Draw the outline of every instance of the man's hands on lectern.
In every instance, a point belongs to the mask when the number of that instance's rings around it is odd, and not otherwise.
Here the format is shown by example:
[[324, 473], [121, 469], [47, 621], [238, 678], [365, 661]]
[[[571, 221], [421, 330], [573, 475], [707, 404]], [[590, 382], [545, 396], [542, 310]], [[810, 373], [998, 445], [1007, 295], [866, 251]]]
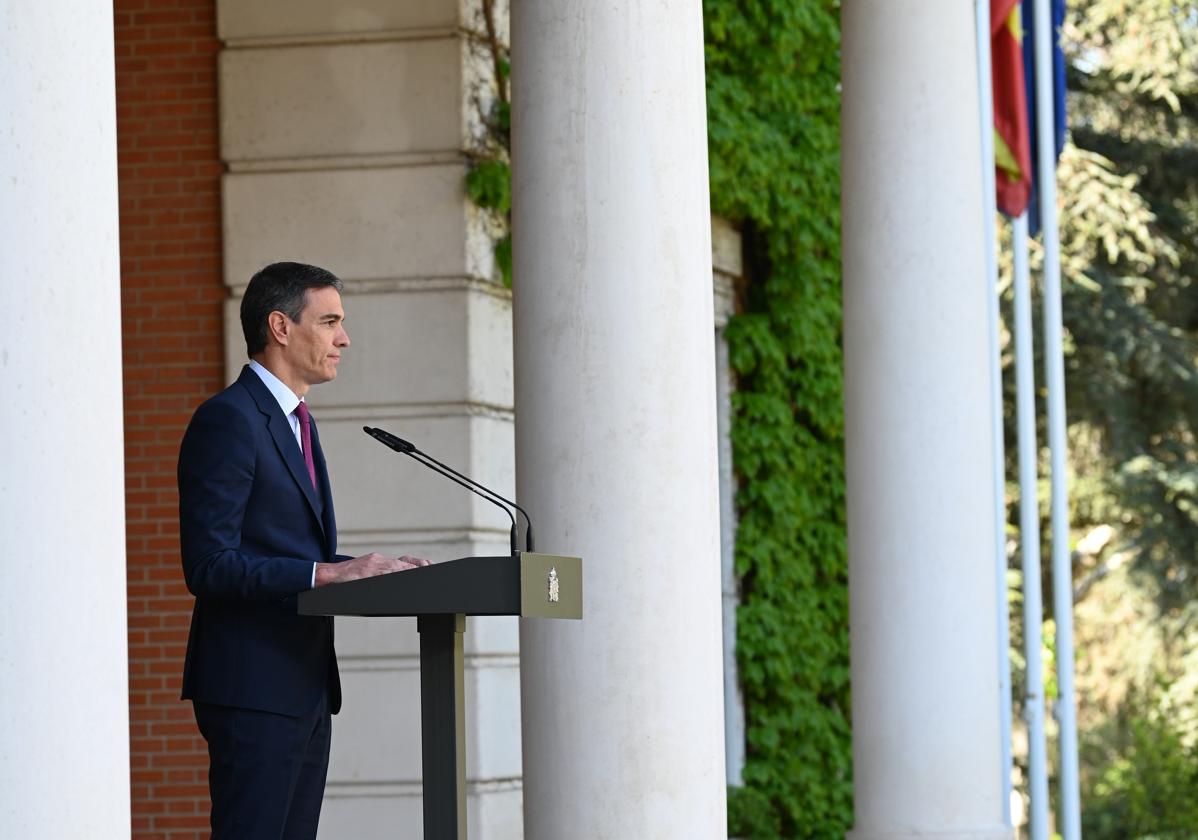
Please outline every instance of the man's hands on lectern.
[[317, 563], [315, 582], [316, 587], [334, 583], [338, 583], [411, 569], [429, 565], [427, 560], [407, 555], [392, 557], [372, 552], [340, 563]]

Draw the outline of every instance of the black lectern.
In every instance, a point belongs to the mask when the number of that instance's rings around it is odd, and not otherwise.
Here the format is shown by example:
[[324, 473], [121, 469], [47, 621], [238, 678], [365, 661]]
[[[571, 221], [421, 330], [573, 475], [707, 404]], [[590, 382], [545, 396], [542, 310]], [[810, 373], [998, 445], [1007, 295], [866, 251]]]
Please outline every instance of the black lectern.
[[301, 615], [416, 616], [420, 641], [424, 837], [428, 840], [466, 840], [463, 636], [466, 615], [514, 615], [532, 618], [582, 618], [582, 575], [580, 558], [520, 552], [513, 556], [470, 557], [376, 577], [321, 587], [299, 594], [298, 608]]

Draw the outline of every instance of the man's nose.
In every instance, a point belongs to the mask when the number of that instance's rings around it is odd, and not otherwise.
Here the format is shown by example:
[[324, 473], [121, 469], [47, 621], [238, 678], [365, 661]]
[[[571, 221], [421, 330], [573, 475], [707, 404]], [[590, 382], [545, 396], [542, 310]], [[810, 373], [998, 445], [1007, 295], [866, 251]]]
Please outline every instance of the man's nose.
[[343, 326], [339, 329], [339, 334], [336, 345], [340, 347], [348, 347], [351, 342], [348, 333]]

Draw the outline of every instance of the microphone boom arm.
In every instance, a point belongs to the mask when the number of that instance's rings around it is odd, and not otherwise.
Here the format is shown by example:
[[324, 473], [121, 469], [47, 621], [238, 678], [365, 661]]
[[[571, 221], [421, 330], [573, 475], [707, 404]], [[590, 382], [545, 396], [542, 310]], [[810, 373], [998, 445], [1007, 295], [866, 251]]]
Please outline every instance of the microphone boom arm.
[[526, 512], [519, 506], [423, 452], [407, 441], [381, 429], [363, 426], [364, 432], [395, 451], [407, 455], [423, 465], [448, 478], [468, 490], [500, 507], [511, 520], [510, 539], [510, 548], [513, 556], [517, 555], [517, 525], [515, 516], [502, 502], [512, 506], [524, 515], [527, 524], [526, 535], [526, 550], [532, 551], [532, 528]]
[[531, 521], [524, 509], [516, 503], [481, 485], [464, 475], [420, 450], [410, 443], [412, 447], [412, 452], [421, 455], [429, 462], [451, 473], [472, 486], [515, 508], [524, 518], [526, 522], [525, 540], [526, 550], [530, 552], [534, 551], [533, 542], [533, 535]]

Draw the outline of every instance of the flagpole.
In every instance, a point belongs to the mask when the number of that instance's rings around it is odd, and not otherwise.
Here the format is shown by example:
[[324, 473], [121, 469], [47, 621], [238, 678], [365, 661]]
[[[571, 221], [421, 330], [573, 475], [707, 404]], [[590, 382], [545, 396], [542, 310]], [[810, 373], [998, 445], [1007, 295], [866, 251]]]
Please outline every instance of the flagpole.
[[1037, 454], [1033, 341], [1028, 243], [1028, 217], [1025, 211], [1012, 221], [1015, 365], [1016, 371], [1016, 407], [1020, 495], [1020, 529], [1023, 584], [1023, 617], [1025, 668], [1024, 716], [1028, 727], [1029, 840], [1048, 840], [1048, 793], [1042, 651], [1043, 606], [1042, 602], [1039, 509], [1037, 493]]
[[975, 0], [975, 8], [983, 186], [983, 235], [986, 263], [987, 317], [992, 404], [992, 430], [993, 454], [996, 596], [996, 634], [1000, 723], [1001, 798], [1004, 823], [1011, 826], [1012, 715], [1011, 676], [1009, 653], [1009, 608], [1006, 583], [1005, 518], [1005, 459], [1004, 448], [1002, 382], [998, 321], [997, 262], [994, 150], [994, 124], [992, 78], [990, 0]]
[[1066, 481], [1066, 443], [1059, 234], [1057, 224], [1055, 163], [1056, 156], [1053, 43], [1056, 39], [1049, 0], [1034, 0], [1037, 163], [1040, 217], [1044, 248], [1044, 352], [1052, 491], [1051, 496], [1052, 560], [1058, 694], [1057, 707], [1060, 755], [1060, 815], [1064, 840], [1080, 840], [1080, 814], [1076, 723], [1073, 678], [1074, 659], [1072, 614], [1073, 592]]

